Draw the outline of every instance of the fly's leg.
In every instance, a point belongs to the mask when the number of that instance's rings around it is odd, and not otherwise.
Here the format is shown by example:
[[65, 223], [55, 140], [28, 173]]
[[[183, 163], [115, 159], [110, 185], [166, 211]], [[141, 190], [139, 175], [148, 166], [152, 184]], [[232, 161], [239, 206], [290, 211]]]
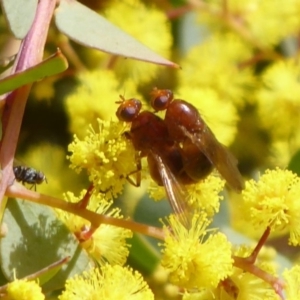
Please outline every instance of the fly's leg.
[[[128, 174], [127, 173], [126, 179], [130, 184], [136, 187], [139, 187], [141, 183], [141, 172], [142, 168], [141, 161], [141, 154], [137, 153], [136, 154], [135, 158], [136, 166], [136, 170], [133, 171]], [[135, 175], [135, 180], [136, 181], [130, 176]]]

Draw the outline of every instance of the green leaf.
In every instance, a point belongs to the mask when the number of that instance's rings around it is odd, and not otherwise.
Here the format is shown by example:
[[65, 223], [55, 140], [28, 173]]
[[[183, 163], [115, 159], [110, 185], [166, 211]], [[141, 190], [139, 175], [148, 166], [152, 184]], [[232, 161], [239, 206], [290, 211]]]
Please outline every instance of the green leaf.
[[28, 32], [34, 20], [37, 8], [38, 0], [3, 0], [1, 1], [4, 14], [8, 23], [8, 25], [13, 35], [18, 39], [23, 39]]
[[227, 192], [223, 190], [222, 194], [224, 198], [221, 202], [220, 200], [220, 205], [218, 213], [215, 214], [211, 225], [209, 226], [212, 228], [218, 228], [222, 227], [226, 225], [229, 226], [230, 222], [230, 218], [229, 207], [228, 208], [229, 202], [229, 196]]
[[47, 59], [36, 65], [21, 72], [16, 73], [6, 77], [0, 81], [0, 95], [6, 93], [24, 85], [40, 80], [48, 76], [51, 76], [62, 72], [68, 68], [68, 64], [66, 59], [59, 50], [55, 54], [51, 56]]
[[[158, 247], [158, 243], [161, 242], [156, 239], [136, 234], [132, 237], [131, 243], [132, 245], [130, 249], [130, 253], [127, 261], [130, 265], [144, 274], [151, 274], [156, 267], [160, 260], [160, 251]], [[168, 200], [155, 202], [145, 195], [137, 204], [133, 215], [133, 219], [138, 222], [149, 225], [158, 227], [162, 227], [162, 223], [158, 220], [170, 214], [171, 210]]]
[[126, 57], [168, 66], [177, 67], [176, 64], [160, 56], [117, 27], [95, 12], [76, 1], [61, 0], [58, 9], [56, 10], [55, 19], [56, 25], [60, 31], [66, 35], [71, 39], [83, 45], [116, 55], [124, 56]]
[[151, 274], [158, 264], [160, 260], [160, 256], [158, 251], [154, 248], [144, 236], [138, 234], [134, 234], [133, 238], [131, 240], [131, 247], [129, 256], [127, 262], [129, 265], [138, 270], [144, 274]]
[[49, 266], [42, 270], [42, 272], [39, 272], [38, 276], [37, 277], [40, 285], [42, 285], [47, 282], [59, 272], [68, 258], [64, 259], [66, 260], [61, 260], [60, 259], [59, 264], [55, 263], [55, 267]]
[[158, 227], [162, 227], [162, 223], [159, 220], [166, 217], [167, 216], [169, 216], [172, 211], [169, 203], [167, 200], [157, 201], [157, 202], [151, 199], [146, 195], [138, 202], [138, 203], [134, 212], [133, 217], [135, 221], [154, 226]]
[[300, 176], [300, 150], [298, 150], [294, 155], [290, 161], [288, 167], [288, 169], [295, 173], [299, 176]]
[[0, 286], [2, 286], [8, 283], [7, 279], [4, 275], [1, 269], [0, 271]]
[[[1, 239], [0, 249], [1, 267], [5, 276], [10, 280], [14, 279], [14, 269], [18, 279], [32, 274], [50, 265], [67, 256], [71, 256], [71, 260], [63, 266], [56, 276], [46, 283], [42, 288], [46, 291], [62, 288], [66, 279], [76, 274], [83, 272], [92, 266], [92, 262], [81, 248], [73, 235], [68, 230], [63, 223], [58, 220], [52, 209], [45, 206], [40, 205], [21, 200], [9, 199], [4, 215], [3, 222], [8, 226], [8, 232], [6, 236]], [[57, 273], [50, 271], [49, 276]], [[43, 280], [50, 280], [44, 276]]]

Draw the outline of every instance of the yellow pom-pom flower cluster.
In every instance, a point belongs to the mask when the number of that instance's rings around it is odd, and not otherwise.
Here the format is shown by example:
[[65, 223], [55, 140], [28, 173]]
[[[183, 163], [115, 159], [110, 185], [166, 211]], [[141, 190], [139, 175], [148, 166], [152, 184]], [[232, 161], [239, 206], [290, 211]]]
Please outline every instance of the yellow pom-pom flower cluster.
[[205, 241], [205, 237], [208, 234], [207, 229], [209, 222], [205, 214], [195, 215], [192, 217], [191, 228], [186, 228], [179, 220], [176, 216], [171, 216], [168, 220], [170, 228], [165, 227], [166, 236], [163, 250], [162, 251], [163, 255], [161, 263], [170, 273], [170, 280], [173, 284], [177, 284], [187, 289], [198, 288], [196, 289], [207, 288], [216, 288], [220, 281], [231, 275], [233, 268], [233, 261], [231, 257], [231, 245], [228, 241], [225, 235], [219, 232], [211, 232]]
[[287, 296], [287, 300], [290, 300], [299, 299], [300, 295], [300, 289], [299, 285], [300, 277], [300, 266], [298, 265], [296, 265], [291, 268], [292, 269], [287, 269], [283, 272], [283, 276], [285, 280], [287, 285], [286, 292]]
[[94, 127], [96, 127], [98, 118], [106, 121], [117, 120], [115, 113], [117, 109], [116, 101], [118, 101], [119, 94], [123, 95], [124, 93], [129, 95], [133, 94], [137, 97], [141, 98], [136, 89], [136, 85], [134, 85], [132, 80], [128, 80], [121, 85], [120, 82], [112, 70], [97, 70], [92, 72], [87, 72], [81, 73], [78, 77], [78, 85], [74, 92], [67, 96], [65, 103], [68, 114], [70, 118], [70, 131], [81, 138], [85, 136], [90, 124]]
[[272, 138], [272, 149], [276, 159], [277, 164], [286, 165], [291, 157], [300, 147], [300, 135], [299, 131], [300, 123], [299, 113], [300, 105], [300, 86], [299, 81], [300, 69], [298, 59], [289, 59], [291, 60], [281, 61], [275, 63], [266, 69], [262, 75], [262, 86], [257, 90], [258, 111], [262, 124], [268, 131]]
[[91, 126], [86, 137], [82, 140], [80, 140], [75, 136], [73, 141], [69, 146], [69, 151], [73, 153], [69, 158], [71, 162], [71, 167], [78, 172], [85, 168], [89, 176], [89, 180], [93, 183], [95, 189], [100, 192], [115, 196], [122, 192], [123, 187], [126, 181], [128, 175], [136, 170], [135, 161], [135, 152], [131, 143], [123, 135], [125, 128], [123, 123], [117, 122], [102, 121], [98, 119], [98, 129], [97, 133]]
[[[286, 1], [283, 7], [281, 0], [267, 0], [262, 2], [258, 0], [244, 1], [234, 0], [229, 2], [224, 7], [224, 2], [220, 0], [216, 1], [209, 1], [206, 6], [201, 5], [198, 13], [200, 22], [203, 22], [212, 28], [215, 32], [222, 31], [225, 29], [235, 31], [247, 41], [258, 47], [265, 48], [278, 44], [284, 37], [295, 34], [299, 28], [300, 22], [298, 17], [299, 13], [299, 0], [290, 0]], [[226, 14], [230, 10], [230, 15]], [[283, 26], [282, 20], [285, 21]]]
[[[103, 224], [95, 230], [90, 238], [80, 242], [80, 244], [94, 260], [98, 262], [98, 264], [103, 265], [108, 262], [112, 265], [122, 265], [125, 263], [129, 253], [127, 239], [132, 238], [132, 232], [124, 228]], [[80, 239], [80, 235], [92, 228], [90, 222], [78, 216], [74, 216], [66, 212], [59, 210], [57, 213], [58, 217], [63, 221], [72, 233]], [[103, 195], [94, 193], [89, 200], [88, 209], [95, 211], [100, 214], [104, 214], [116, 218], [123, 218], [119, 208], [111, 208], [112, 203], [105, 200]], [[73, 203], [78, 203], [86, 193], [86, 191], [82, 191], [79, 198], [75, 196], [70, 192], [65, 195], [66, 201]]]
[[102, 299], [113, 300], [117, 299], [124, 300], [151, 300], [155, 298], [147, 284], [142, 278], [141, 274], [129, 268], [118, 266], [105, 265], [100, 270], [96, 268], [84, 273], [80, 276], [78, 275], [66, 281], [66, 289], [60, 297], [59, 295], [59, 300], [71, 300], [94, 299]]
[[297, 133], [296, 129], [300, 127], [300, 119], [298, 113], [300, 106], [300, 83], [299, 85], [300, 68], [298, 62], [294, 60], [290, 60], [288, 61], [280, 61], [267, 68], [262, 77], [262, 82], [263, 86], [258, 90], [257, 95], [259, 107], [259, 113], [264, 124], [277, 139], [285, 139], [292, 136]]
[[272, 231], [280, 232], [283, 234], [288, 232], [290, 235], [289, 242], [294, 245], [300, 245], [300, 204], [299, 200], [300, 194], [300, 178], [295, 174], [290, 171], [278, 169], [272, 170], [268, 170], [260, 177], [259, 181], [250, 180], [246, 183], [246, 187], [243, 193], [243, 201], [240, 208], [244, 210], [247, 219], [254, 227], [263, 231], [266, 227], [270, 227]]
[[[179, 73], [179, 86], [183, 85], [188, 87], [192, 90], [193, 88], [204, 89], [211, 89], [216, 93], [221, 105], [226, 107], [225, 103], [229, 102], [232, 107], [232, 102], [241, 105], [244, 103], [245, 99], [249, 99], [248, 93], [248, 89], [255, 84], [254, 77], [250, 68], [243, 69], [238, 66], [251, 57], [251, 51], [249, 51], [249, 47], [233, 34], [219, 35], [214, 35], [206, 40], [203, 44], [198, 45], [190, 49], [188, 53], [182, 61], [181, 65], [183, 70]], [[202, 101], [206, 103], [205, 96]]]
[[7, 294], [4, 299], [11, 300], [19, 300], [23, 299], [30, 300], [44, 300], [45, 296], [42, 292], [42, 290], [40, 286], [34, 281], [20, 280], [15, 280], [7, 285]]
[[219, 211], [220, 201], [223, 200], [223, 196], [219, 194], [224, 189], [224, 181], [218, 177], [210, 175], [204, 180], [198, 183], [193, 185], [187, 186], [188, 195], [187, 196], [187, 200], [190, 207], [195, 211], [203, 210], [207, 213], [208, 217], [212, 217]]
[[[300, 146], [300, 84], [299, 51], [298, 38], [300, 30], [300, 0], [274, 0], [188, 1], [188, 6], [172, 8], [171, 1], [155, 1], [155, 4], [137, 0], [114, 1], [106, 1], [100, 14], [156, 52], [167, 58], [175, 57], [183, 69], [166, 73], [164, 67], [101, 53], [102, 62], [93, 64], [94, 71], [78, 74], [76, 90], [66, 97], [65, 105], [70, 122], [68, 127], [75, 138], [69, 146], [71, 167], [77, 172], [85, 171], [89, 179], [89, 189], [83, 191], [78, 198], [71, 192], [66, 193], [64, 205], [75, 214], [96, 217], [88, 220], [61, 210], [57, 213], [98, 267], [68, 280], [59, 300], [100, 299], [154, 299], [154, 296], [140, 274], [124, 266], [129, 253], [128, 239], [132, 237], [132, 231], [121, 226], [163, 239], [161, 262], [171, 283], [184, 293], [183, 299], [279, 299], [284, 289], [288, 300], [300, 298], [298, 265], [286, 269], [281, 276], [276, 269], [276, 256], [262, 257], [263, 247], [269, 233], [280, 235], [289, 234], [289, 243], [294, 246], [300, 245], [300, 177], [290, 171], [272, 167], [281, 165], [286, 166]], [[184, 99], [196, 107], [221, 143], [233, 147], [248, 178], [269, 167], [257, 181], [250, 179], [236, 203], [234, 218], [243, 219], [240, 225], [262, 237], [253, 249], [247, 246], [239, 246], [240, 241], [230, 242], [231, 233], [227, 236], [218, 229], [208, 229], [210, 223], [223, 229], [213, 218], [219, 210], [220, 201], [227, 196], [232, 199], [232, 194], [221, 193], [225, 185], [222, 179], [211, 175], [197, 184], [180, 184], [167, 164], [165, 175], [170, 171], [167, 188], [168, 196], [172, 195], [182, 212], [169, 217], [162, 229], [124, 219], [120, 209], [112, 206], [112, 201], [122, 193], [125, 183], [133, 177], [149, 177], [147, 166], [138, 163], [150, 153], [164, 157], [154, 146], [141, 152], [135, 150], [129, 133], [130, 125], [118, 121], [116, 115], [118, 100], [128, 95], [141, 99], [157, 84], [159, 88], [173, 88], [175, 97]], [[176, 37], [176, 48], [172, 49], [171, 25], [174, 32], [181, 26], [170, 19], [193, 9], [207, 31], [207, 36], [180, 58], [180, 36]], [[37, 283], [25, 280], [15, 280], [2, 290], [7, 299], [44, 299]], [[169, 137], [170, 147], [178, 147], [174, 162], [184, 166], [188, 158], [186, 154], [181, 155], [184, 142]], [[54, 180], [60, 176], [50, 176], [52, 193], [62, 193], [65, 179], [77, 183], [68, 173], [61, 172], [60, 186]], [[54, 79], [48, 78], [45, 91], [36, 89], [34, 96], [47, 98], [55, 96]], [[180, 129], [189, 141], [196, 144], [192, 137], [201, 141], [201, 134], [187, 133], [184, 127]], [[157, 187], [152, 196], [158, 198], [166, 197], [164, 187]], [[62, 152], [49, 147], [58, 162]], [[102, 215], [102, 221], [116, 226], [101, 223], [100, 228], [93, 228]], [[87, 195], [89, 202], [86, 207], [80, 206]], [[270, 166], [270, 153], [278, 155], [273, 158], [274, 164]], [[248, 155], [245, 145], [256, 150]], [[253, 153], [260, 158], [252, 164]], [[288, 50], [291, 39], [294, 43], [292, 51]], [[154, 111], [143, 104], [142, 110]], [[164, 112], [154, 112], [163, 117]], [[146, 124], [150, 131], [152, 124]]]

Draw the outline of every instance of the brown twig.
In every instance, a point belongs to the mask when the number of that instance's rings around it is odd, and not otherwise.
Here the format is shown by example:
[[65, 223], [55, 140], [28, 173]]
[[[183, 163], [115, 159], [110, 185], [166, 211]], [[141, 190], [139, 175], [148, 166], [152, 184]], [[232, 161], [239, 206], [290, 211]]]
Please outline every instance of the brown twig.
[[252, 252], [248, 257], [243, 257], [233, 256], [234, 262], [234, 266], [252, 274], [270, 284], [278, 295], [283, 299], [284, 299], [282, 290], [283, 290], [285, 286], [283, 281], [269, 273], [266, 272], [258, 267], [254, 265], [256, 261], [258, 255], [261, 249], [266, 242], [268, 237], [270, 233], [270, 227], [267, 227], [267, 228], [261, 237], [256, 246]]
[[35, 203], [49, 206], [55, 208], [61, 209], [81, 217], [87, 220], [91, 223], [91, 230], [97, 228], [102, 224], [112, 225], [132, 230], [132, 231], [153, 237], [162, 240], [164, 239], [164, 234], [162, 229], [155, 227], [135, 222], [131, 220], [120, 219], [109, 216], [98, 214], [94, 212], [82, 208], [76, 203], [72, 203], [56, 198], [29, 190], [17, 183], [15, 183], [7, 188], [6, 196], [10, 197], [19, 198], [30, 201]]

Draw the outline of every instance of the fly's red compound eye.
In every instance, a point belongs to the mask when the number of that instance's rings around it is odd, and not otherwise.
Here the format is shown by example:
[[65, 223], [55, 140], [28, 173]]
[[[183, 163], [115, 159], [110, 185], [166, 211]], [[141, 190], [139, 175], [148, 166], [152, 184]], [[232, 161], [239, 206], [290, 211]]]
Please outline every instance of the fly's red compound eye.
[[167, 108], [172, 100], [173, 100], [173, 93], [171, 90], [165, 89], [161, 90], [156, 88], [154, 88], [150, 94], [151, 96], [151, 104], [152, 108], [156, 111], [159, 111], [167, 109]]
[[125, 100], [121, 97], [123, 100], [120, 104], [116, 113], [116, 115], [120, 121], [129, 122], [130, 122], [137, 117], [141, 109], [141, 102], [137, 99], [132, 98], [132, 99]]

